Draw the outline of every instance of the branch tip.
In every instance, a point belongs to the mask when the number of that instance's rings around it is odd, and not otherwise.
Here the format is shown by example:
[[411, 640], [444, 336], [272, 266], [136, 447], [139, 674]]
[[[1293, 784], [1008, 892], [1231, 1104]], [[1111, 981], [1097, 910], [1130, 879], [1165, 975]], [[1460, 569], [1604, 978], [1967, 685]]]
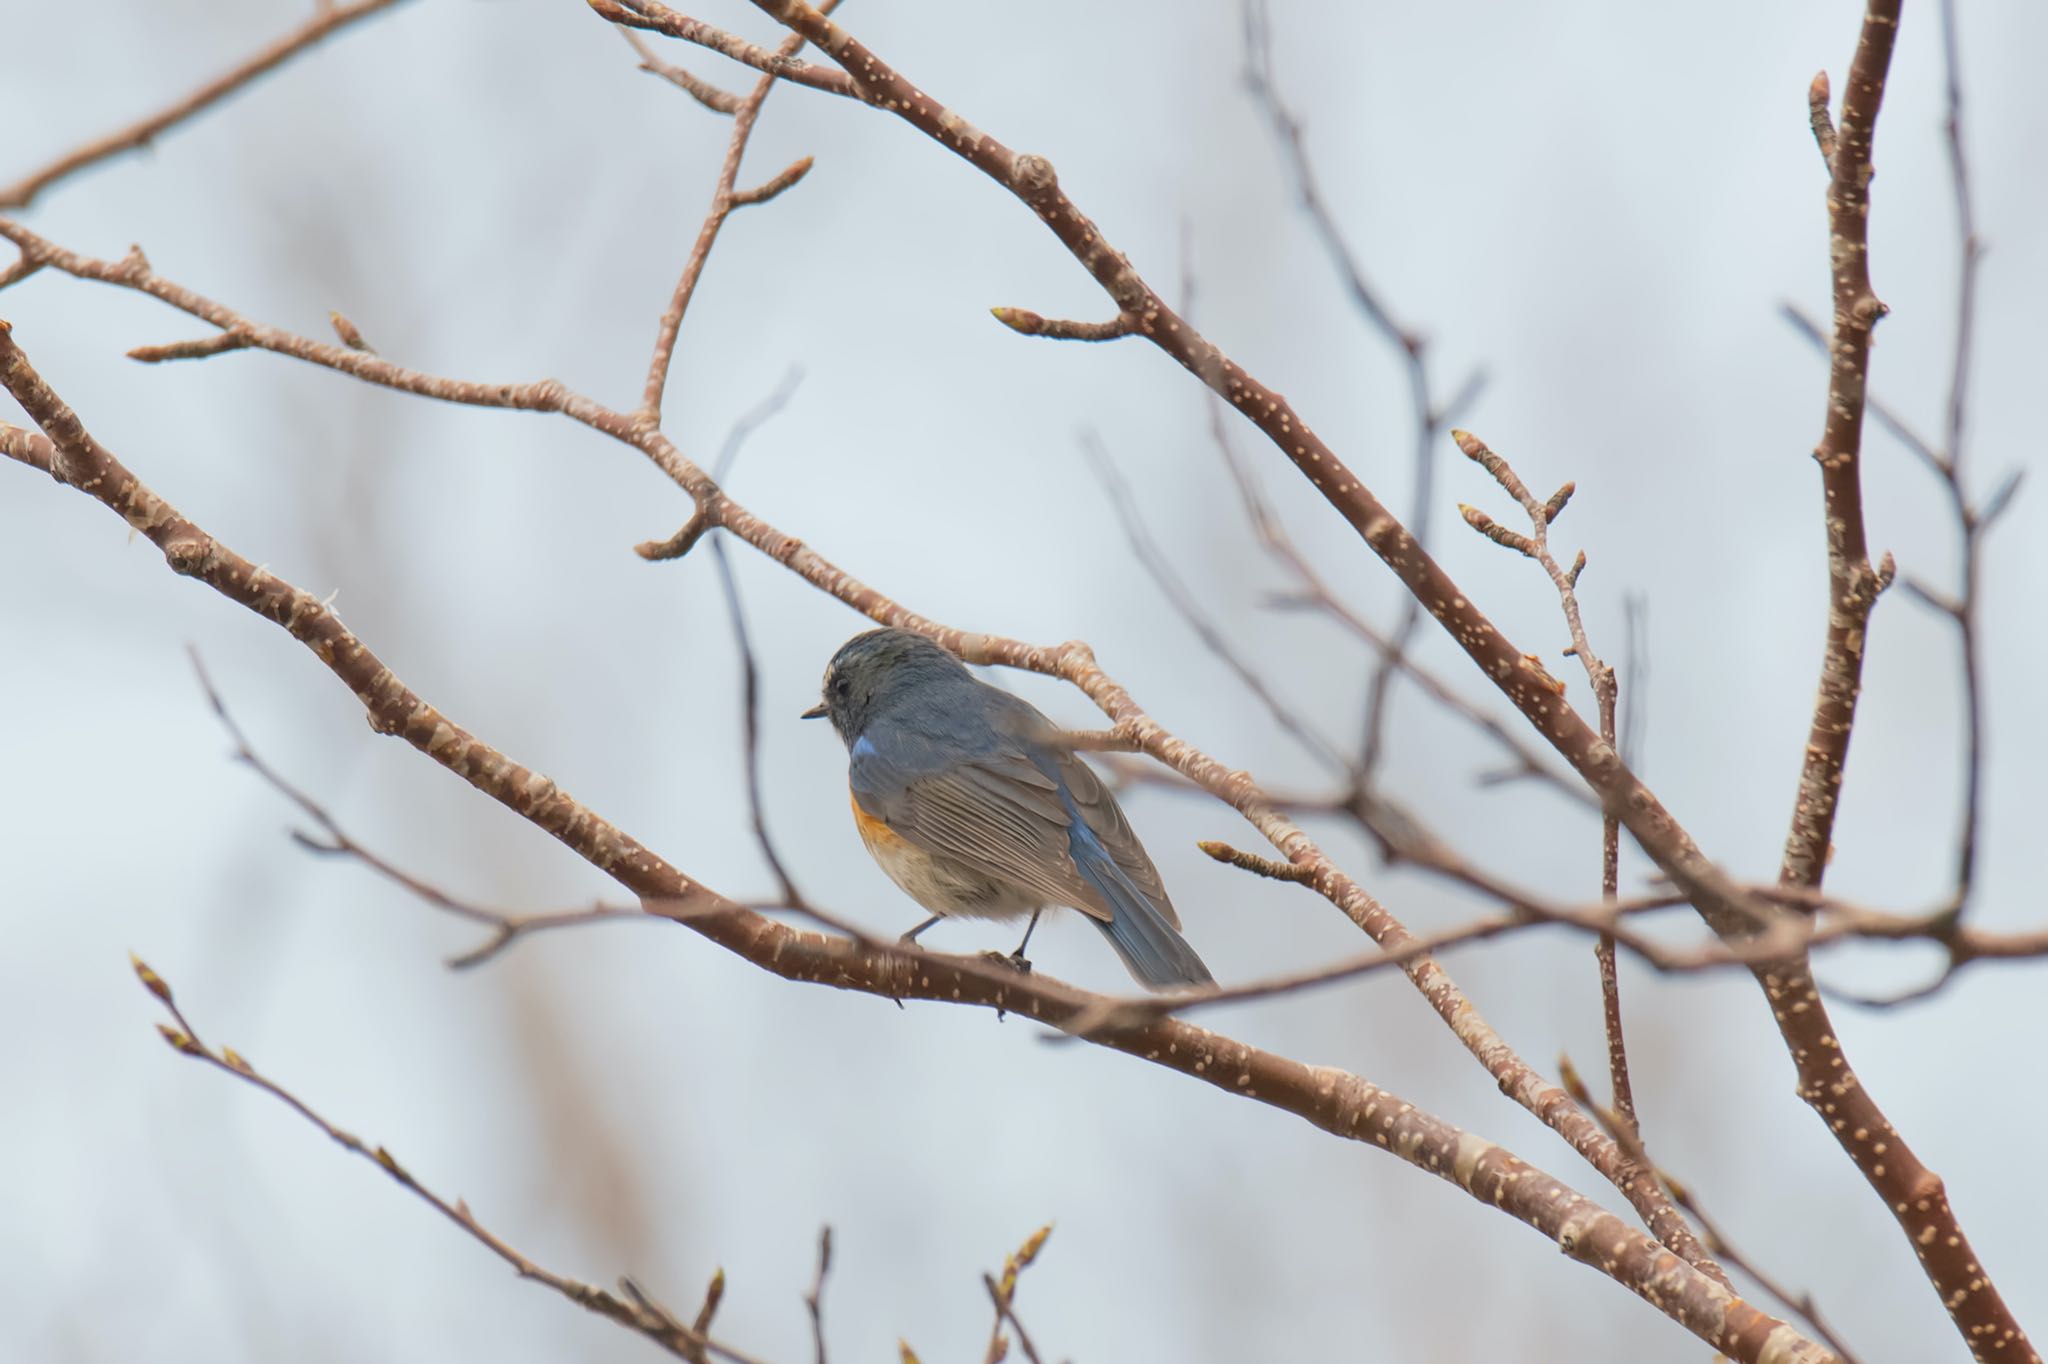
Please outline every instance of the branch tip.
[[1125, 312], [1103, 322], [1089, 322], [1065, 319], [1053, 319], [1025, 309], [995, 306], [989, 311], [999, 322], [1021, 335], [1054, 339], [1097, 342], [1117, 339], [1131, 335], [1140, 329], [1140, 319]]
[[1200, 850], [1215, 860], [1269, 879], [1305, 884], [1312, 883], [1315, 873], [1314, 868], [1306, 865], [1266, 858], [1241, 850], [1221, 841], [1205, 840], [1198, 843]]
[[1545, 524], [1554, 523], [1565, 508], [1575, 492], [1575, 482], [1567, 481], [1545, 503], [1543, 507]]
[[800, 158], [768, 181], [749, 189], [734, 191], [731, 201], [735, 207], [764, 203], [775, 198], [804, 179], [814, 165], [814, 157], [807, 155]]
[[229, 328], [208, 337], [159, 345], [141, 346], [130, 349], [127, 353], [128, 358], [144, 363], [158, 363], [186, 359], [199, 359], [250, 347], [254, 339], [245, 332], [236, 328]]
[[1468, 504], [1459, 503], [1457, 508], [1465, 522], [1473, 529], [1490, 540], [1532, 559], [1537, 555], [1536, 547], [1530, 539], [1500, 524], [1483, 511]]
[[351, 320], [339, 311], [330, 310], [328, 316], [333, 329], [342, 343], [351, 349], [374, 354], [374, 349], [364, 339], [360, 331]]
[[684, 557], [692, 549], [710, 527], [710, 520], [699, 507], [679, 530], [666, 539], [645, 541], [635, 546], [635, 553], [652, 563]]
[[140, 981], [154, 996], [167, 1005], [173, 1004], [172, 990], [164, 979], [131, 951], [130, 958], [132, 968]]
[[1824, 161], [1832, 168], [1837, 142], [1835, 129], [1830, 112], [1831, 86], [1826, 70], [1822, 70], [1813, 77], [1808, 90], [1809, 119], [1812, 132]]

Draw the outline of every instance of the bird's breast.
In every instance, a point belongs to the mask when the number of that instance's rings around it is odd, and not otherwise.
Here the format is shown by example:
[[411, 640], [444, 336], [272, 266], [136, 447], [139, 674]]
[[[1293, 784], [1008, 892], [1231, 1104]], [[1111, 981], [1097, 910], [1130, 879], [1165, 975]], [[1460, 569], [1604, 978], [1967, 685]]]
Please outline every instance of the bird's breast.
[[857, 795], [849, 795], [856, 827], [869, 853], [884, 872], [913, 899], [933, 914], [1006, 919], [1029, 913], [1042, 903], [1041, 898], [952, 858], [938, 856], [910, 842], [862, 807]]

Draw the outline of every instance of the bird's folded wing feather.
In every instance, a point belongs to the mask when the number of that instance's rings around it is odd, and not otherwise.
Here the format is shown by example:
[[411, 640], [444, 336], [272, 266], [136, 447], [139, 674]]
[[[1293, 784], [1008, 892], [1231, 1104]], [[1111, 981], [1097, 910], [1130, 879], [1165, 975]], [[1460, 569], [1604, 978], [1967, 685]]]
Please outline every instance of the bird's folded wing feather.
[[891, 831], [924, 850], [951, 857], [1004, 878], [1043, 897], [1047, 903], [1069, 906], [1106, 921], [1112, 913], [1099, 892], [1078, 874], [1069, 849], [1071, 822], [1054, 781], [1016, 750], [993, 752], [970, 762], [954, 762], [938, 771], [892, 761], [865, 745], [856, 745], [849, 768], [852, 791], [864, 811], [882, 820]]
[[1180, 928], [1180, 920], [1169, 899], [1163, 881], [1111, 792], [1084, 761], [1070, 752], [1059, 758], [1058, 771], [1082, 818], [1132, 883], [1175, 929]]

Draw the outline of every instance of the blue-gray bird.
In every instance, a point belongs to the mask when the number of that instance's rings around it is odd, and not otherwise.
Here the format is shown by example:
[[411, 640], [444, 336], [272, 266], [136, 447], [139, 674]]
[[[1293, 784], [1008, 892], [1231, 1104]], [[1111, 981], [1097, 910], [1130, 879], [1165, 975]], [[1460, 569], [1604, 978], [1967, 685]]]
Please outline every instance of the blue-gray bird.
[[804, 718], [828, 717], [849, 750], [852, 812], [871, 856], [896, 883], [934, 916], [904, 936], [908, 941], [944, 917], [1031, 918], [1014, 957], [1019, 963], [1040, 914], [1048, 906], [1069, 906], [1091, 917], [1137, 980], [1154, 989], [1213, 983], [1208, 969], [1177, 931], [1179, 921], [1159, 875], [1110, 791], [1061, 738], [1059, 728], [1029, 703], [978, 680], [950, 652], [919, 634], [882, 628], [856, 636], [838, 650], [824, 674], [823, 699]]

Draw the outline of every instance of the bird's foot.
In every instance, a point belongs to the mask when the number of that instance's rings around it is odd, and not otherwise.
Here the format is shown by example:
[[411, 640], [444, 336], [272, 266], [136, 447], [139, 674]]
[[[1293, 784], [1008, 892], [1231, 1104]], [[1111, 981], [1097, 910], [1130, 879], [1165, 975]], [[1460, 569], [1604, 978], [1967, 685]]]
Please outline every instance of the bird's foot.
[[992, 951], [983, 951], [982, 957], [995, 963], [1015, 970], [1021, 974], [1031, 974], [1033, 964], [1017, 950], [1007, 954]]

